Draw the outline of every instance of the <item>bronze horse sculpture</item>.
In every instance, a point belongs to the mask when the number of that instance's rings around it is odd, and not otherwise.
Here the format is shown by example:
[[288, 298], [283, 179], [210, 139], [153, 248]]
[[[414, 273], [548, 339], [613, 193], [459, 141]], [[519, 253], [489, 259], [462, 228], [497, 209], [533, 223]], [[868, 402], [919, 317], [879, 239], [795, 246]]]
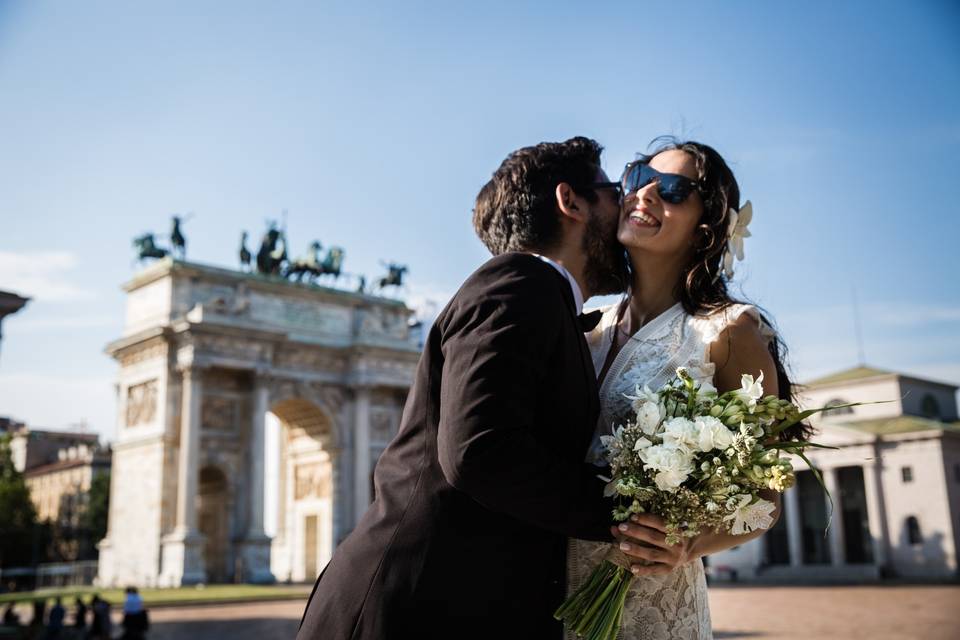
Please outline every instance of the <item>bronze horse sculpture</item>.
[[176, 253], [181, 260], [185, 260], [186, 248], [186, 240], [181, 229], [181, 224], [187, 220], [177, 216], [172, 216], [172, 229], [170, 237], [172, 247], [172, 251]]
[[242, 234], [240, 243], [239, 256], [242, 270], [249, 271], [251, 263], [252, 256], [246, 245], [248, 234], [246, 231], [242, 231]]
[[288, 279], [294, 276], [295, 282], [301, 282], [303, 276], [308, 274], [308, 281], [319, 275], [319, 252], [322, 246], [319, 241], [313, 241], [309, 246], [306, 255], [298, 257], [287, 265], [282, 274], [284, 278]]
[[148, 258], [164, 258], [170, 253], [166, 250], [156, 245], [155, 237], [153, 233], [145, 233], [133, 239], [133, 246], [137, 249], [138, 255], [138, 261], [142, 261]]
[[314, 284], [319, 277], [326, 275], [333, 275], [335, 283], [340, 275], [345, 251], [339, 247], [331, 247], [322, 261], [318, 257], [322, 245], [316, 240], [309, 247], [307, 256], [299, 258], [287, 267], [283, 277], [294, 277], [296, 282], [301, 282], [303, 276], [307, 274], [309, 283]]
[[387, 275], [377, 280], [376, 288], [379, 290], [384, 288], [387, 286], [395, 286], [399, 288], [403, 285], [403, 277], [409, 268], [405, 265], [400, 265], [393, 263], [387, 264], [388, 271]]
[[257, 271], [262, 274], [267, 275], [278, 276], [282, 275], [282, 269], [283, 263], [287, 260], [286, 241], [283, 232], [279, 230], [272, 224], [263, 238], [256, 257]]

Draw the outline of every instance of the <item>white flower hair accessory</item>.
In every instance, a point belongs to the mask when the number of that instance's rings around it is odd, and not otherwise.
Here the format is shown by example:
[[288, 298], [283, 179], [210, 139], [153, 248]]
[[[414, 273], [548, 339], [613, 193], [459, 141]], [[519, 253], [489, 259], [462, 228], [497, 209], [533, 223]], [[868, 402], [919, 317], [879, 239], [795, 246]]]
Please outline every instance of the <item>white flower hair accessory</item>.
[[751, 236], [748, 226], [752, 219], [752, 203], [748, 200], [738, 212], [731, 207], [728, 212], [729, 216], [727, 246], [723, 255], [723, 272], [728, 279], [733, 277], [734, 273], [733, 265], [735, 256], [738, 261], [744, 260], [744, 239]]

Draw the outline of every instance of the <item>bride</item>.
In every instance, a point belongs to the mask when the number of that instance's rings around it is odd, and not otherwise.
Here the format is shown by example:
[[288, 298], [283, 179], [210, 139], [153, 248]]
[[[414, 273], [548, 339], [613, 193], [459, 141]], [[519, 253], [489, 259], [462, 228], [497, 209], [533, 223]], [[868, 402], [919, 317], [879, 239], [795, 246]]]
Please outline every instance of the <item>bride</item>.
[[[756, 307], [736, 301], [727, 291], [734, 257], [743, 259], [742, 244], [751, 215], [749, 203], [741, 209], [739, 187], [727, 163], [712, 147], [699, 143], [660, 139], [660, 145], [652, 154], [627, 165], [621, 180], [622, 204], [618, 236], [628, 255], [631, 268], [631, 288], [622, 303], [603, 308], [601, 323], [587, 336], [600, 385], [601, 413], [589, 460], [603, 465], [599, 436], [628, 421], [632, 406], [624, 394], [633, 394], [638, 383], [655, 390], [670, 380], [679, 366], [684, 366], [696, 380], [713, 384], [720, 393], [740, 387], [742, 373], [763, 374], [764, 393], [789, 398], [791, 386], [781, 359], [782, 343]], [[739, 545], [764, 533], [760, 530], [741, 536], [708, 532], [675, 546], [666, 546], [662, 519], [646, 514], [616, 528], [622, 552], [645, 563], [634, 566], [635, 577], [626, 601], [620, 639], [712, 639], [703, 557]], [[574, 592], [609, 551], [609, 544], [571, 539], [567, 565], [569, 594]], [[774, 519], [780, 516], [779, 494], [772, 491], [762, 497], [777, 504]]]

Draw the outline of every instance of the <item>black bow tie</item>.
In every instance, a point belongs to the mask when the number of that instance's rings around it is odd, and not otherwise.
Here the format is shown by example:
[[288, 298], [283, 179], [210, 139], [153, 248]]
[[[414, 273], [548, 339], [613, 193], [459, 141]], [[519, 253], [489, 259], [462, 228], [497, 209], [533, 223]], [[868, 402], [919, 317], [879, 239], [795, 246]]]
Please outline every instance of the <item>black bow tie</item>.
[[590, 332], [598, 325], [602, 317], [602, 310], [597, 310], [587, 313], [582, 313], [577, 317], [583, 332]]

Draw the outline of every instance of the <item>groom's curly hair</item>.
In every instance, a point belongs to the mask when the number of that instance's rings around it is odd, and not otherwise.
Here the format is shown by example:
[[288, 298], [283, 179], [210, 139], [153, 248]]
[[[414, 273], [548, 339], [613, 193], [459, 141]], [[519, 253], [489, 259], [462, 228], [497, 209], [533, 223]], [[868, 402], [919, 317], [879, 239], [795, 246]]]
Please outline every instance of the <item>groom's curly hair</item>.
[[[589, 185], [595, 181], [603, 148], [594, 140], [584, 137], [575, 137], [563, 142], [546, 142], [514, 151], [502, 163], [478, 194], [473, 212], [473, 223], [476, 233], [492, 254], [497, 255], [510, 251], [545, 251], [553, 248], [560, 239], [560, 222], [557, 214], [555, 192], [556, 186], [564, 181], [576, 189], [576, 185]], [[598, 198], [594, 190], [585, 189], [577, 193], [592, 203]]]

